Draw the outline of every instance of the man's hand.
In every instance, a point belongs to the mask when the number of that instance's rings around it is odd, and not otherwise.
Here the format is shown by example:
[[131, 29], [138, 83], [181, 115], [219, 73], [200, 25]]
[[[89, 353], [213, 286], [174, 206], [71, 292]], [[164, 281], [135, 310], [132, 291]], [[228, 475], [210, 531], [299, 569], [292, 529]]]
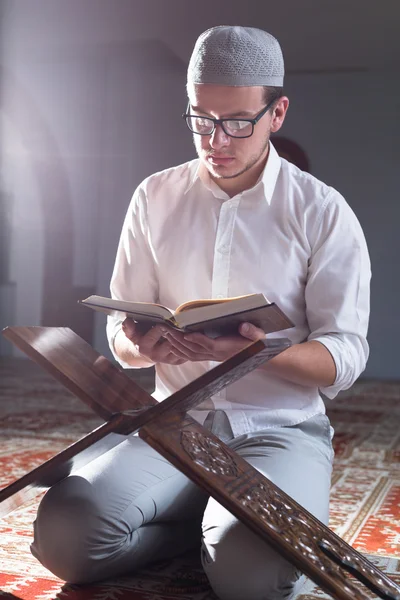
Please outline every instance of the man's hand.
[[247, 346], [251, 343], [266, 337], [264, 331], [249, 323], [242, 323], [239, 328], [237, 335], [223, 336], [215, 338], [211, 338], [201, 333], [183, 333], [169, 327], [164, 334], [171, 346], [171, 351], [177, 358], [183, 361], [212, 361], [221, 362], [226, 360]]
[[174, 347], [166, 337], [167, 332], [173, 329], [163, 325], [157, 325], [153, 327], [145, 333], [142, 333], [139, 325], [129, 318], [122, 323], [122, 330], [126, 337], [133, 345], [131, 351], [134, 357], [138, 359], [142, 359], [150, 365], [156, 363], [164, 363], [174, 365], [179, 365], [187, 361], [188, 359], [178, 355], [174, 350]]

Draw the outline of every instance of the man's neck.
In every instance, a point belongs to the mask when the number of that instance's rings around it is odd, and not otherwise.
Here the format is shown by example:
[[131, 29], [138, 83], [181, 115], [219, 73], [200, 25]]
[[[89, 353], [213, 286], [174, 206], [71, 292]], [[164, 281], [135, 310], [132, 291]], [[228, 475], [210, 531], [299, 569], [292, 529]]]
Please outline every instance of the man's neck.
[[227, 194], [231, 198], [241, 193], [254, 187], [258, 181], [266, 165], [269, 154], [269, 148], [266, 156], [265, 156], [249, 170], [236, 177], [228, 178], [214, 178], [210, 173], [210, 178], [217, 184], [219, 188]]

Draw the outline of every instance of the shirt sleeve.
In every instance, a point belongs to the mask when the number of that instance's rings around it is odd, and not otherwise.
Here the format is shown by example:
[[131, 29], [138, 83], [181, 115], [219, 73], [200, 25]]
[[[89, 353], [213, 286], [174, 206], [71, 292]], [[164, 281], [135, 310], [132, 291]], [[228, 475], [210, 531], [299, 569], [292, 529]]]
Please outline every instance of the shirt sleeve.
[[369, 256], [364, 234], [354, 213], [341, 195], [332, 189], [326, 199], [320, 214], [313, 224], [311, 235], [311, 244], [312, 250], [305, 293], [307, 317], [311, 333], [307, 339], [319, 341], [328, 349], [336, 365], [336, 378], [333, 385], [320, 389], [329, 398], [334, 398], [339, 391], [350, 388], [365, 368], [369, 353], [369, 349], [366, 337], [368, 328], [370, 303], [369, 292], [371, 273]]
[[[110, 285], [111, 296], [116, 299], [149, 302], [157, 302], [158, 294], [158, 286], [155, 274], [155, 266], [154, 253], [152, 248], [147, 215], [147, 197], [143, 187], [139, 186], [133, 196], [125, 218], [120, 238]], [[115, 352], [114, 343], [115, 338], [120, 329], [124, 319], [117, 316], [108, 316], [107, 321], [107, 336], [110, 349], [115, 359], [126, 369], [129, 365], [120, 360]]]

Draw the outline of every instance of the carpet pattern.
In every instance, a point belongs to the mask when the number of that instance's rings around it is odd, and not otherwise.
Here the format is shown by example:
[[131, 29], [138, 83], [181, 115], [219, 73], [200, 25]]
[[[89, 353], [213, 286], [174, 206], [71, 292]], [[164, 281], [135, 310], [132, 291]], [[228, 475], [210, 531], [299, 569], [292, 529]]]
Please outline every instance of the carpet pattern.
[[[331, 402], [327, 402], [327, 410], [335, 430], [334, 444], [336, 455], [333, 474], [330, 527], [400, 584], [400, 383], [360, 382]], [[0, 597], [18, 600], [126, 600], [216, 600], [199, 563], [197, 553], [164, 563], [159, 563], [133, 576], [120, 578], [90, 586], [70, 586], [55, 577], [40, 565], [30, 554], [29, 547], [32, 535], [32, 526], [39, 498], [35, 500], [0, 521]], [[0, 362], [0, 489], [58, 452], [101, 423], [85, 406], [40, 369], [28, 361], [7, 359]], [[298, 600], [314, 600], [327, 597], [313, 582], [307, 581]], [[139, 383], [145, 387], [150, 383], [145, 379]]]

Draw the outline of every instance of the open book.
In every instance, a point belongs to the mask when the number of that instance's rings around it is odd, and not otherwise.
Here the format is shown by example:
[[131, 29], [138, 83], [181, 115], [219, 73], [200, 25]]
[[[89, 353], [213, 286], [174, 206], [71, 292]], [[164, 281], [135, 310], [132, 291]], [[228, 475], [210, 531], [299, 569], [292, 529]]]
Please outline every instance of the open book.
[[190, 332], [201, 331], [211, 336], [232, 334], [237, 332], [241, 322], [249, 322], [269, 333], [289, 328], [295, 326], [292, 322], [275, 303], [269, 302], [263, 294], [252, 294], [248, 295], [224, 299], [196, 300], [183, 303], [174, 311], [160, 304], [124, 301], [93, 295], [80, 302], [84, 305], [110, 315], [117, 314], [123, 318], [128, 317], [148, 327], [157, 324], [163, 323], [182, 331]]

